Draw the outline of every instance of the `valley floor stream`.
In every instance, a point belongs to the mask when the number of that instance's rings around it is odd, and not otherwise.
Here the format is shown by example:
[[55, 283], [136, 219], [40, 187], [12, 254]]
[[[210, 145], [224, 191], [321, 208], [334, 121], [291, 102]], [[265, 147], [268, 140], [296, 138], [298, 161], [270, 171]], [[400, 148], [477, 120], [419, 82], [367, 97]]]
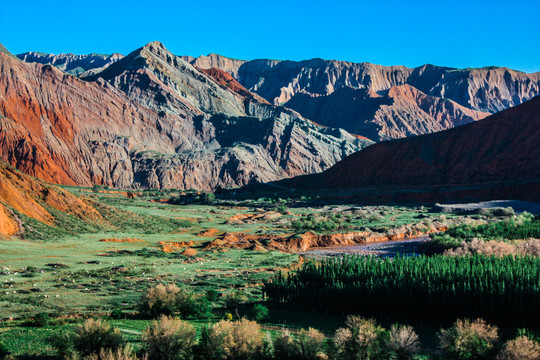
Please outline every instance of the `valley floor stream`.
[[355, 254], [362, 255], [367, 255], [381, 257], [394, 257], [398, 254], [405, 256], [411, 256], [424, 252], [420, 249], [420, 245], [430, 240], [429, 235], [424, 235], [419, 237], [403, 240], [398, 240], [373, 243], [364, 243], [358, 244], [337, 246], [316, 248], [312, 248], [299, 254], [308, 258], [321, 258], [332, 257]]

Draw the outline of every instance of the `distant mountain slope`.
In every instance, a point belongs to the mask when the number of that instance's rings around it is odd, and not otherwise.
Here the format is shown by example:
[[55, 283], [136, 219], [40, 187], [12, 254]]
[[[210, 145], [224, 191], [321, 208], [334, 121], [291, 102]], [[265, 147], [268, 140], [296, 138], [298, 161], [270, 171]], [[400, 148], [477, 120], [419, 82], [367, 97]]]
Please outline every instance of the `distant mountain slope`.
[[287, 106], [295, 109], [305, 116], [318, 122], [329, 126], [343, 128], [353, 133], [364, 135], [371, 139], [385, 140], [437, 132], [484, 118], [490, 114], [472, 110], [462, 106], [451, 100], [426, 95], [410, 85], [401, 85], [392, 87], [381, 95], [368, 89], [355, 89], [347, 87], [338, 89], [329, 95], [314, 97], [304, 93], [299, 93], [295, 95], [287, 102]]
[[55, 66], [61, 70], [74, 75], [77, 75], [91, 69], [101, 68], [102, 67], [107, 66], [121, 59], [123, 55], [117, 53], [110, 55], [95, 54], [77, 55], [69, 53], [56, 55], [36, 52], [25, 52], [27, 53], [18, 54], [17, 57], [25, 62], [47, 64]]
[[[504, 68], [458, 69], [426, 65], [415, 68], [400, 66], [387, 67], [368, 63], [353, 63], [342, 61], [315, 59], [295, 62], [262, 59], [249, 61], [231, 59], [215, 54], [185, 59], [202, 69], [215, 67], [228, 72], [243, 86], [274, 104], [280, 104], [297, 111], [304, 116], [322, 125], [334, 126], [338, 122], [342, 128], [352, 132], [358, 131], [359, 125], [366, 132], [361, 135], [371, 136], [374, 141], [426, 133], [449, 128], [484, 117], [486, 113], [494, 113], [522, 103], [540, 94], [540, 72], [529, 74]], [[369, 95], [364, 101], [365, 95], [353, 96], [359, 90], [384, 96], [392, 88], [408, 85], [423, 93], [422, 98], [403, 99], [397, 93], [392, 99], [391, 117], [398, 119], [396, 124], [386, 127], [381, 125], [384, 121], [376, 114], [380, 111], [389, 115], [388, 109], [381, 108], [389, 103], [383, 101], [378, 107]], [[440, 98], [456, 102], [461, 108], [446, 102], [443, 107]], [[426, 109], [426, 103], [437, 103]], [[411, 107], [418, 108], [411, 113]], [[402, 106], [405, 101], [409, 106]]]
[[[523, 104], [496, 114], [480, 121], [437, 133], [404, 139], [383, 142], [372, 146], [348, 157], [323, 173], [284, 181], [281, 183], [293, 187], [317, 189], [350, 189], [366, 187], [379, 187], [387, 185], [408, 186], [457, 184], [466, 185], [492, 183], [500, 185], [507, 183], [530, 181], [540, 184], [540, 96]], [[522, 199], [527, 197], [527, 186], [522, 191]]]
[[342, 130], [317, 126], [290, 110], [267, 104], [204, 73], [172, 54], [161, 43], [150, 43], [120, 60], [81, 79], [63, 73], [50, 65], [30, 64], [0, 54], [0, 139], [0, 158], [25, 172], [52, 182], [83, 185], [102, 184], [119, 187], [184, 188], [209, 189], [240, 186], [256, 181], [271, 181], [286, 177], [322, 171], [346, 156], [370, 144]]

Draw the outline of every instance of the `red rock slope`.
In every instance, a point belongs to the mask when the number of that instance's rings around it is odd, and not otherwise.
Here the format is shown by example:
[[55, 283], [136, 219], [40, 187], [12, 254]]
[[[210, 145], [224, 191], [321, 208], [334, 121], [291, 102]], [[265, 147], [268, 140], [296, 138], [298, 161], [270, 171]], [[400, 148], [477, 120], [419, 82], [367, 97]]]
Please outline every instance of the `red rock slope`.
[[10, 236], [20, 231], [22, 222], [17, 217], [16, 212], [24, 215], [49, 225], [54, 225], [55, 218], [47, 208], [52, 208], [65, 213], [70, 214], [88, 222], [103, 223], [104, 221], [101, 214], [90, 204], [86, 201], [66, 191], [23, 174], [0, 162], [0, 235], [5, 235]]
[[507, 183], [528, 181], [538, 183], [540, 176], [540, 96], [523, 104], [496, 114], [480, 121], [437, 133], [379, 143], [367, 148], [348, 157], [326, 171], [316, 175], [301, 177], [282, 182], [286, 185], [295, 187], [345, 189], [390, 185], [406, 186], [457, 184]]

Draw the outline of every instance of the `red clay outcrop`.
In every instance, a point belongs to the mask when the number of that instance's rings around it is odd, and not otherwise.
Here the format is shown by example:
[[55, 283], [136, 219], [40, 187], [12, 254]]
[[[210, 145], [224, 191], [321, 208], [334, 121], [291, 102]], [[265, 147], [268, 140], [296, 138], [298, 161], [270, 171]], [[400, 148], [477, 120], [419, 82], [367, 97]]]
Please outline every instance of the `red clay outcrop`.
[[163, 252], [168, 253], [174, 252], [175, 251], [181, 248], [188, 247], [195, 245], [196, 244], [192, 241], [174, 242], [169, 242], [161, 241], [157, 244], [162, 247]]
[[0, 235], [9, 236], [16, 234], [19, 230], [19, 226], [10, 213], [7, 208], [0, 204]]
[[204, 250], [231, 248], [257, 250], [267, 249], [276, 250], [287, 252], [301, 252], [306, 251], [312, 248], [369, 243], [403, 240], [412, 238], [436, 232], [446, 231], [448, 226], [436, 222], [429, 229], [416, 225], [408, 225], [396, 230], [383, 234], [363, 231], [329, 234], [317, 234], [310, 232], [299, 234], [269, 235], [265, 234], [257, 235], [239, 232], [240, 233], [226, 233], [222, 237], [209, 242], [204, 246]]
[[48, 184], [38, 179], [33, 178], [18, 171], [0, 162], [0, 223], [2, 223], [0, 233], [6, 235], [14, 235], [19, 229], [18, 221], [15, 216], [14, 212], [8, 210], [8, 208], [51, 226], [55, 225], [55, 218], [43, 205], [47, 205], [61, 212], [72, 215], [84, 221], [91, 222], [105, 223], [106, 222], [100, 213], [95, 209], [90, 201], [76, 196], [56, 186]]

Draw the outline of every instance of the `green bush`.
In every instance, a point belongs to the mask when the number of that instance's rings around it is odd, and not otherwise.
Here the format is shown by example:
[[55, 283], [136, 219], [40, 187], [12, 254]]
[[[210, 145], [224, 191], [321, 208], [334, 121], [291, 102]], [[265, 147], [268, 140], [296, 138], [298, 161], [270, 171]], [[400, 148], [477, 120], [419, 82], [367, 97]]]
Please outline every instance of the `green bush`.
[[145, 331], [143, 335], [143, 348], [146, 352], [149, 360], [188, 360], [193, 359], [197, 336], [195, 328], [190, 323], [177, 319], [169, 318], [163, 315], [158, 321], [154, 321]]
[[56, 350], [58, 357], [62, 358], [66, 358], [70, 356], [74, 353], [73, 334], [72, 332], [67, 331], [62, 331], [56, 332], [47, 338], [47, 342]]
[[264, 320], [268, 318], [269, 314], [269, 311], [267, 307], [261, 304], [255, 304], [251, 309], [250, 314], [250, 318], [255, 321], [259, 322]]
[[198, 318], [207, 318], [211, 312], [211, 305], [204, 295], [196, 294], [190, 290], [182, 288], [178, 288], [175, 284], [170, 284], [166, 285], [161, 284], [148, 289], [141, 297], [139, 301], [139, 311], [141, 315], [152, 318], [156, 318], [162, 315], [180, 315], [185, 318], [191, 317]]
[[95, 354], [102, 349], [106, 351], [109, 350], [116, 351], [124, 346], [126, 342], [123, 336], [117, 328], [113, 328], [107, 323], [103, 322], [100, 320], [88, 319], [82, 324], [76, 327], [75, 327], [72, 338], [74, 350], [81, 356], [88, 356], [92, 354]]
[[35, 315], [33, 319], [33, 325], [39, 327], [45, 327], [49, 325], [51, 319], [48, 313], [43, 312]]
[[480, 318], [474, 321], [466, 320], [457, 320], [453, 327], [449, 329], [443, 329], [438, 333], [441, 349], [446, 358], [460, 360], [469, 360], [492, 359], [496, 348], [496, 344], [498, 340], [498, 329], [488, 324]]
[[0, 342], [0, 358], [3, 358], [11, 354], [7, 347], [4, 343]]
[[110, 313], [109, 317], [112, 319], [122, 319], [124, 315], [122, 310], [120, 309], [115, 309]]
[[246, 295], [243, 292], [239, 291], [230, 291], [224, 294], [224, 301], [226, 308], [230, 309], [234, 309], [237, 317], [240, 317], [238, 309], [239, 305], [247, 301], [248, 299]]
[[349, 360], [355, 360], [360, 359], [365, 360], [378, 359], [383, 357], [383, 336], [384, 330], [371, 319], [366, 319], [356, 316], [348, 316], [346, 323], [346, 327], [337, 330], [334, 337], [334, 344], [336, 352], [340, 359]]

